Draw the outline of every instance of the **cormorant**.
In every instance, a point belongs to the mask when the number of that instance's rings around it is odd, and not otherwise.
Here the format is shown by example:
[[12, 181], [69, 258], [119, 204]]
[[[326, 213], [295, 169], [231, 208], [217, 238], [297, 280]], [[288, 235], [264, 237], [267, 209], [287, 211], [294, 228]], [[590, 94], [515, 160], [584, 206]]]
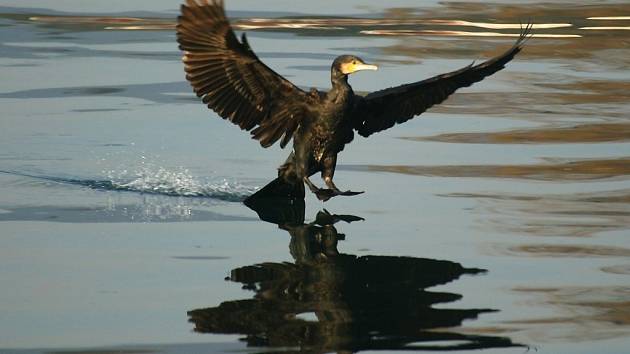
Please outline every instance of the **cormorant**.
[[[257, 197], [277, 197], [304, 198], [304, 182], [321, 201], [337, 195], [355, 195], [363, 192], [340, 191], [333, 182], [338, 153], [353, 140], [354, 131], [364, 137], [404, 122], [422, 113], [430, 107], [443, 101], [459, 88], [469, 86], [502, 69], [521, 49], [531, 30], [531, 25], [525, 26], [515, 44], [503, 54], [477, 65], [471, 64], [461, 69], [420, 81], [374, 92], [363, 97], [355, 94], [348, 82], [348, 75], [361, 70], [376, 70], [377, 66], [368, 64], [353, 54], [336, 57], [331, 68], [332, 89], [326, 93], [313, 89], [307, 92], [299, 88], [265, 65], [252, 50], [244, 32], [239, 42], [226, 17], [222, 0], [187, 0], [182, 6], [176, 29], [179, 47], [183, 52], [186, 76], [198, 97], [220, 116], [247, 131], [266, 148], [279, 141], [283, 149], [293, 138], [293, 151], [278, 171], [278, 178], [256, 193]], [[318, 188], [308, 178], [319, 171], [328, 188]]]

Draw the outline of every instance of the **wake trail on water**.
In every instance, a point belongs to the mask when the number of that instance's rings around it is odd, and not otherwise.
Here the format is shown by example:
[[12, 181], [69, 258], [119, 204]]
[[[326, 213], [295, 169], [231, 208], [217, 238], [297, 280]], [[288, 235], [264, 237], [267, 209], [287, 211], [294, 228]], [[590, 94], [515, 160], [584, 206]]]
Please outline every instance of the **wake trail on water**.
[[130, 174], [126, 170], [118, 171], [113, 170], [106, 172], [107, 177], [103, 179], [87, 179], [52, 176], [12, 171], [0, 170], [0, 173], [31, 178], [44, 181], [70, 185], [83, 186], [94, 190], [132, 192], [143, 194], [148, 194], [179, 197], [208, 198], [232, 202], [240, 202], [258, 190], [258, 187], [248, 186], [238, 182], [224, 179], [216, 180], [206, 180], [195, 177], [186, 169], [171, 170], [160, 167], [144, 167], [134, 173]]

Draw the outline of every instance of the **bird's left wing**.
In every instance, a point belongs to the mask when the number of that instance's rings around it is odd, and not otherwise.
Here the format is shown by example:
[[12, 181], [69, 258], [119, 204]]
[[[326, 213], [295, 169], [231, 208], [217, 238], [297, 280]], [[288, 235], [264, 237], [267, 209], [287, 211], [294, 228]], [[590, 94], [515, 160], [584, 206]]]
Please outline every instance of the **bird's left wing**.
[[503, 54], [477, 65], [472, 64], [459, 70], [437, 76], [418, 82], [385, 89], [371, 93], [364, 97], [357, 96], [356, 102], [352, 116], [354, 127], [360, 135], [366, 137], [374, 133], [388, 129], [396, 124], [404, 122], [422, 113], [432, 106], [441, 103], [450, 95], [460, 88], [469, 86], [502, 69], [521, 49], [524, 43], [528, 39], [532, 26], [529, 24], [523, 28], [517, 42]]
[[307, 115], [309, 105], [314, 98], [294, 85], [260, 61], [249, 45], [244, 33], [240, 42], [233, 31], [225, 14], [222, 0], [186, 0], [186, 4], [182, 5], [177, 25], [177, 39], [184, 54], [183, 59], [187, 78], [198, 97], [202, 97], [205, 104], [224, 118], [239, 126], [243, 130], [251, 131], [252, 137], [258, 140], [263, 147], [270, 146], [281, 138], [281, 148], [286, 145]]

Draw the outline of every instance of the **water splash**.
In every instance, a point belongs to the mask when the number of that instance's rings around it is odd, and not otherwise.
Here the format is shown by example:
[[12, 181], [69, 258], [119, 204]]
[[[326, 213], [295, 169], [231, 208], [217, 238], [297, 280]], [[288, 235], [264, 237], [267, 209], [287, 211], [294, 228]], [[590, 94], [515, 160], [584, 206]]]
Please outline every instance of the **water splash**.
[[180, 197], [190, 197], [211, 198], [225, 201], [238, 202], [242, 201], [247, 197], [257, 191], [259, 187], [248, 186], [236, 181], [230, 181], [224, 178], [203, 178], [195, 177], [187, 168], [169, 169], [151, 164], [143, 164], [139, 169], [133, 172], [124, 169], [104, 171], [105, 179], [82, 179], [30, 174], [11, 171], [0, 171], [0, 173], [4, 173], [64, 184], [78, 185], [97, 190], [134, 192], [144, 194]]
[[225, 179], [215, 180], [204, 180], [196, 177], [186, 168], [168, 169], [148, 163], [142, 166], [135, 172], [130, 174], [127, 170], [110, 170], [105, 173], [115, 189], [173, 196], [196, 197], [211, 197], [230, 200], [234, 199], [241, 200], [254, 192], [257, 188], [246, 186], [238, 182], [232, 182]]

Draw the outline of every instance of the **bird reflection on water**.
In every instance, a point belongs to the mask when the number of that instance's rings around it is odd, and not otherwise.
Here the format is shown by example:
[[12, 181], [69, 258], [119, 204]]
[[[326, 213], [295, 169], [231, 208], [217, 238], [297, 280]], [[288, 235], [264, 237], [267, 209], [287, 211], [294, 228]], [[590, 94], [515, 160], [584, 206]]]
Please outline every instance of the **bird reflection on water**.
[[425, 290], [430, 287], [451, 282], [462, 276], [483, 273], [482, 269], [466, 268], [455, 262], [422, 258], [370, 255], [362, 256], [340, 253], [337, 248], [338, 242], [346, 238], [334, 225], [340, 221], [351, 222], [364, 220], [358, 216], [332, 214], [325, 210], [318, 212], [313, 222], [305, 223], [304, 202], [269, 203], [259, 201], [248, 206], [258, 212], [261, 220], [274, 223], [291, 235], [289, 250], [295, 262], [269, 262], [233, 269], [227, 280], [244, 284], [242, 288], [256, 292], [252, 299], [226, 301], [215, 307], [192, 310], [188, 314], [198, 333], [242, 334], [249, 347], [291, 348], [303, 352], [351, 352], [371, 349], [404, 350], [457, 350], [522, 346], [505, 337], [463, 334], [447, 328], [459, 327], [464, 320], [476, 319], [481, 313], [497, 311], [490, 309], [474, 309], [434, 308], [433, 305], [453, 302], [462, 298], [459, 294]]

